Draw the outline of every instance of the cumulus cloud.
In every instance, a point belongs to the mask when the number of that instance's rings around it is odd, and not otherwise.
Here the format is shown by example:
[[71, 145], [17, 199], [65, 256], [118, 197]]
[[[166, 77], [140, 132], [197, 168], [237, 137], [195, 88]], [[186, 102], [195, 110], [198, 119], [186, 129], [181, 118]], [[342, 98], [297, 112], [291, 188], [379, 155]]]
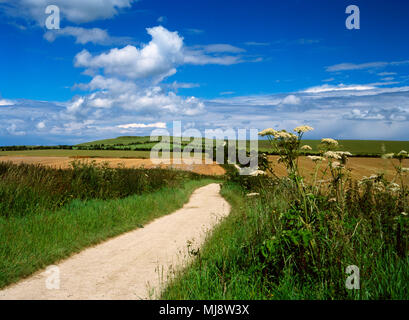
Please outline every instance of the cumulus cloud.
[[[38, 141], [59, 141], [55, 143], [78, 143], [89, 140], [112, 136], [117, 136], [124, 132], [136, 132], [149, 135], [154, 125], [159, 127], [164, 123], [168, 124], [175, 120], [182, 120], [184, 124], [194, 122], [197, 129], [203, 131], [207, 128], [250, 128], [263, 129], [267, 127], [291, 130], [298, 125], [307, 124], [316, 129], [307, 136], [312, 139], [324, 136], [340, 139], [408, 139], [409, 113], [409, 87], [396, 87], [392, 88], [376, 87], [366, 90], [347, 91], [343, 90], [283, 93], [278, 94], [230, 97], [204, 100], [181, 97], [158, 86], [141, 88], [135, 83], [124, 91], [120, 88], [127, 85], [127, 81], [112, 80], [99, 76], [88, 84], [96, 91], [88, 95], [76, 97], [65, 106], [31, 101], [16, 101], [15, 106], [8, 108], [0, 108], [0, 134], [16, 137], [25, 133], [27, 139], [34, 133], [41, 136]], [[40, 129], [37, 124], [43, 121], [47, 128]], [[299, 101], [299, 104], [284, 104], [290, 100]]]
[[[240, 49], [230, 45], [224, 44], [209, 45], [204, 47], [186, 48], [184, 45], [183, 38], [176, 32], [172, 32], [161, 26], [151, 28], [147, 28], [147, 33], [152, 37], [151, 41], [140, 48], [130, 45], [120, 49], [116, 48], [112, 49], [108, 52], [94, 56], [85, 49], [75, 56], [75, 66], [86, 68], [88, 73], [95, 72], [102, 69], [105, 74], [130, 78], [134, 79], [151, 77], [159, 81], [176, 73], [176, 67], [183, 64], [193, 64], [200, 65], [211, 64], [228, 65], [243, 62], [239, 56], [223, 55], [218, 55], [218, 53], [226, 52], [241, 52]], [[216, 56], [211, 54], [216, 52]]]
[[49, 5], [58, 5], [62, 18], [73, 23], [85, 23], [97, 20], [113, 18], [122, 9], [130, 8], [137, 0], [61, 0], [57, 1], [53, 0], [4, 0], [0, 2], [1, 8], [10, 16], [21, 18], [25, 18], [30, 21], [34, 21], [40, 25], [44, 25], [47, 17], [45, 13], [45, 8]]
[[179, 36], [177, 32], [171, 32], [160, 26], [147, 29], [148, 34], [152, 36], [152, 40], [146, 45], [139, 49], [133, 46], [129, 45], [121, 49], [115, 48], [106, 53], [95, 56], [93, 56], [85, 49], [75, 56], [75, 66], [95, 70], [102, 69], [105, 74], [120, 76], [135, 79], [139, 78], [156, 77], [160, 80], [176, 72], [175, 66], [179, 64], [183, 59], [182, 49], [183, 47], [183, 39]]
[[120, 48], [114, 48], [106, 52], [94, 55], [85, 49], [76, 55], [74, 62], [76, 67], [85, 68], [85, 73], [93, 77], [89, 83], [76, 84], [74, 87], [78, 89], [92, 91], [90, 94], [74, 97], [67, 105], [67, 115], [72, 118], [81, 119], [93, 118], [99, 119], [107, 115], [107, 111], [118, 110], [135, 114], [145, 114], [154, 115], [158, 118], [170, 115], [193, 117], [204, 113], [205, 105], [202, 100], [195, 97], [184, 97], [177, 95], [178, 88], [195, 88], [199, 84], [174, 82], [170, 84], [162, 84], [163, 80], [176, 73], [177, 67], [183, 64], [230, 64], [229, 57], [238, 61], [239, 57], [226, 55], [224, 53], [238, 53], [243, 51], [233, 46], [225, 44], [208, 45], [194, 48], [185, 46], [183, 38], [176, 32], [172, 32], [161, 26], [148, 28], [147, 32], [152, 38], [148, 44], [142, 44], [140, 48], [130, 45]]
[[50, 30], [45, 33], [44, 37], [47, 41], [51, 42], [55, 41], [59, 37], [74, 37], [76, 43], [84, 45], [90, 43], [102, 45], [106, 45], [123, 44], [131, 41], [130, 38], [124, 37], [113, 37], [109, 35], [107, 31], [99, 28], [94, 28], [88, 29], [80, 27], [67, 27], [57, 30]]

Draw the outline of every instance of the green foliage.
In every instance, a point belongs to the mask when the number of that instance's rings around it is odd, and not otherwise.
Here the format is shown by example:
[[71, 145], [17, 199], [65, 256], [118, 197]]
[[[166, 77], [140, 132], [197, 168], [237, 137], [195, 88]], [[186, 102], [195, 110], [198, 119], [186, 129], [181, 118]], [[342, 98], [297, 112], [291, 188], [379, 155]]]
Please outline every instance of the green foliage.
[[[179, 274], [163, 294], [164, 299], [406, 299], [409, 295], [409, 242], [408, 215], [404, 214], [400, 195], [369, 185], [363, 190], [358, 184], [350, 182], [346, 192], [347, 196], [343, 208], [327, 194], [320, 193], [315, 195], [307, 191], [308, 204], [306, 215], [302, 194], [298, 193], [296, 183], [286, 178], [276, 179], [261, 177], [240, 177], [232, 170], [228, 170], [229, 180], [223, 186], [222, 193], [232, 205], [231, 214], [214, 231], [192, 265]], [[350, 265], [356, 265], [360, 268], [361, 290], [349, 290], [345, 288], [346, 268]], [[258, 196], [246, 197], [250, 193], [257, 193]]]
[[54, 169], [38, 165], [16, 164], [0, 162], [0, 217], [12, 217], [36, 214], [44, 210], [56, 210], [74, 199], [86, 200], [91, 199], [108, 199], [123, 198], [135, 194], [141, 194], [155, 191], [163, 187], [178, 187], [184, 180], [201, 178], [197, 174], [175, 170], [155, 169], [135, 169], [119, 167], [111, 168], [106, 164], [98, 165], [94, 162], [87, 162], [73, 161], [70, 169]]
[[213, 181], [200, 179], [185, 181], [177, 186], [170, 184], [164, 184], [162, 188], [156, 191], [131, 196], [121, 199], [102, 200], [98, 199], [86, 200], [74, 199], [56, 210], [42, 210], [36, 214], [14, 215], [7, 218], [0, 216], [0, 288], [31, 274], [36, 271], [80, 251], [85, 248], [125, 232], [138, 228], [158, 217], [168, 214], [182, 207], [188, 200], [194, 190]]

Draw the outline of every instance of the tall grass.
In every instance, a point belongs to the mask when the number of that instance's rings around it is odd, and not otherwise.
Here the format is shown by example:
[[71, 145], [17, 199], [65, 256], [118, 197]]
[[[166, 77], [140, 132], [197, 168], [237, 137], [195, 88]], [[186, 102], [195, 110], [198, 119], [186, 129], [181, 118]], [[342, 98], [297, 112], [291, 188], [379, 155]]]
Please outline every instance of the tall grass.
[[154, 192], [131, 196], [121, 199], [102, 200], [98, 199], [86, 200], [75, 199], [56, 210], [43, 210], [35, 214], [17, 215], [10, 217], [0, 217], [0, 288], [12, 283], [39, 270], [87, 247], [125, 232], [138, 228], [154, 219], [172, 212], [183, 206], [188, 200], [192, 192], [197, 188], [213, 181], [203, 179], [186, 181], [182, 183], [177, 187], [164, 187]]
[[[229, 181], [223, 185], [222, 194], [232, 205], [231, 215], [216, 228], [192, 264], [180, 273], [163, 294], [163, 299], [409, 299], [409, 260], [407, 249], [402, 253], [398, 252], [402, 239], [396, 232], [399, 222], [393, 218], [401, 216], [398, 208], [391, 210], [391, 203], [380, 201], [371, 216], [366, 211], [354, 210], [348, 215], [341, 216], [325, 198], [319, 200], [320, 213], [306, 226], [301, 223], [302, 204], [294, 195], [295, 185], [293, 191], [286, 181], [272, 184], [269, 178], [248, 178], [240, 183], [236, 181]], [[360, 269], [360, 290], [349, 290], [344, 286], [347, 276], [345, 272], [347, 265], [357, 265]], [[350, 202], [366, 204], [365, 194]], [[245, 197], [249, 191], [261, 193], [256, 197]], [[379, 214], [389, 211], [387, 216], [379, 220]], [[408, 234], [405, 230], [404, 241], [407, 241]], [[257, 188], [261, 184], [264, 188]]]
[[[332, 139], [322, 139], [322, 156], [310, 157], [316, 164], [316, 171], [324, 161], [321, 168], [330, 172], [331, 179], [327, 181], [317, 181], [316, 174], [312, 184], [307, 184], [299, 173], [298, 160], [300, 153], [302, 133], [313, 129], [305, 126], [294, 129], [298, 135], [271, 129], [264, 130], [261, 134], [272, 136], [270, 141], [288, 170], [288, 177], [278, 178], [270, 167], [270, 174], [253, 177], [241, 177], [232, 169], [227, 169], [229, 180], [223, 187], [222, 192], [232, 205], [232, 211], [229, 217], [218, 227], [197, 256], [197, 260], [179, 275], [165, 291], [163, 295], [164, 299], [409, 299], [409, 240], [408, 188], [404, 185], [402, 175], [407, 174], [409, 169], [402, 167], [402, 159], [409, 155], [406, 151], [385, 155], [385, 158], [399, 158], [394, 181], [386, 181], [382, 175], [365, 176], [360, 182], [351, 180], [345, 167], [349, 152], [333, 151], [339, 143]], [[360, 290], [346, 289], [346, 267], [356, 265], [360, 270]]]
[[44, 210], [55, 210], [62, 207], [74, 199], [86, 200], [91, 199], [108, 199], [123, 198], [135, 194], [141, 194], [155, 191], [163, 187], [177, 187], [184, 181], [188, 179], [200, 179], [199, 175], [182, 171], [159, 169], [135, 169], [119, 167], [111, 169], [106, 163], [98, 165], [93, 162], [72, 161], [70, 169], [54, 169], [38, 165], [16, 164], [0, 162], [0, 216], [4, 218], [37, 214]]

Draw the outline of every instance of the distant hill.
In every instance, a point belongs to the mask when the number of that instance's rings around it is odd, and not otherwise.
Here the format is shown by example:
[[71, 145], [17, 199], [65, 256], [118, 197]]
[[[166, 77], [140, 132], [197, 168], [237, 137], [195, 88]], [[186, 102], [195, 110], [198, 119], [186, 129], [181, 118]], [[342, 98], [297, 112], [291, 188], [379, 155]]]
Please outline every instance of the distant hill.
[[[409, 151], [409, 141], [394, 141], [372, 140], [338, 140], [340, 145], [339, 150], [348, 151], [355, 155], [380, 155], [385, 152], [388, 153], [394, 152], [395, 153], [404, 150]], [[116, 146], [120, 149], [123, 147], [130, 147], [135, 150], [140, 149], [150, 149], [158, 142], [151, 142], [149, 136], [122, 136], [116, 138], [93, 141], [84, 143], [77, 145], [79, 147], [88, 147], [92, 146], [103, 145], [106, 147], [111, 147]], [[271, 149], [267, 140], [259, 140], [259, 152], [269, 152]], [[320, 140], [303, 140], [303, 144], [310, 145], [313, 149], [313, 151], [317, 151]], [[188, 144], [190, 142], [183, 142], [182, 145]]]

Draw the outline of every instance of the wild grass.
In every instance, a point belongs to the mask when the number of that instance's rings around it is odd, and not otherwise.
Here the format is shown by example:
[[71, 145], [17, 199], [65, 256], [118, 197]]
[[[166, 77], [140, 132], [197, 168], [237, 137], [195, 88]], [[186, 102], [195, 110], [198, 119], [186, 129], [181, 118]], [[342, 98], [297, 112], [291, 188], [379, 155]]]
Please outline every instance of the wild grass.
[[[223, 185], [222, 193], [232, 205], [231, 214], [214, 231], [197, 255], [197, 259], [176, 277], [162, 295], [164, 299], [409, 299], [409, 239], [408, 189], [403, 183], [402, 175], [408, 172], [408, 168], [402, 168], [402, 159], [407, 157], [408, 153], [404, 151], [384, 157], [399, 159], [394, 181], [386, 181], [383, 176], [373, 175], [358, 182], [350, 179], [345, 169], [348, 152], [330, 151], [338, 145], [337, 141], [330, 139], [322, 139], [321, 156], [311, 158], [317, 165], [316, 170], [329, 170], [331, 177], [330, 181], [323, 183], [315, 180], [308, 185], [300, 175], [297, 160], [300, 154], [302, 134], [313, 129], [309, 127], [295, 128], [297, 135], [282, 131], [267, 129], [260, 134], [271, 135], [271, 144], [288, 170], [288, 177], [278, 178], [274, 174], [244, 177], [239, 175], [233, 168], [228, 169], [229, 181]], [[346, 284], [346, 267], [356, 265], [360, 271], [360, 289], [347, 289]]]
[[70, 169], [54, 169], [39, 165], [19, 164], [0, 162], [0, 217], [13, 217], [37, 214], [44, 210], [54, 210], [63, 206], [74, 199], [86, 200], [91, 199], [106, 199], [123, 198], [135, 194], [140, 194], [155, 191], [163, 187], [176, 187], [186, 180], [191, 179], [200, 179], [199, 175], [175, 170], [155, 169], [136, 169], [120, 167], [112, 168], [106, 163], [98, 164], [91, 162], [72, 161]]
[[[284, 182], [266, 187], [269, 183], [267, 179], [259, 177], [249, 179], [256, 181], [240, 183], [233, 181], [223, 184], [222, 195], [232, 204], [232, 210], [229, 216], [218, 226], [207, 240], [205, 246], [199, 251], [193, 264], [180, 273], [164, 292], [162, 298], [171, 300], [200, 299], [236, 299], [240, 300], [293, 299], [409, 299], [409, 259], [407, 249], [399, 254], [401, 241], [407, 241], [407, 228], [405, 237], [400, 239], [396, 231], [399, 222], [394, 219], [400, 217], [399, 208], [392, 208], [392, 203], [379, 201], [374, 213], [369, 215], [367, 211], [353, 210], [347, 215], [340, 216], [328, 199], [320, 199], [320, 212], [308, 227], [301, 223], [302, 205], [298, 201], [298, 210], [293, 207], [297, 202], [292, 189]], [[360, 269], [360, 290], [350, 290], [345, 287], [345, 281], [348, 276], [345, 272], [347, 265], [357, 265]], [[260, 197], [245, 197], [251, 191], [259, 191]], [[362, 195], [357, 204], [365, 205], [365, 195]], [[380, 212], [386, 216], [379, 219]], [[256, 187], [262, 183], [263, 188]], [[250, 189], [242, 186], [247, 184]]]
[[[32, 187], [21, 178], [20, 185], [14, 185], [7, 195], [7, 199], [2, 199], [3, 208], [0, 218], [0, 288], [31, 274], [38, 270], [85, 248], [122, 233], [141, 227], [148, 222], [163, 215], [168, 214], [183, 206], [195, 189], [211, 182], [210, 180], [200, 179], [196, 176], [179, 172], [168, 171], [142, 170], [142, 177], [137, 170], [120, 170], [125, 180], [121, 188], [115, 188], [116, 181], [106, 180], [107, 188], [98, 184], [101, 180], [86, 180], [85, 175], [78, 179], [77, 174], [99, 169], [98, 174], [107, 173], [101, 169], [82, 168], [71, 171], [54, 171], [37, 167], [21, 166], [13, 170], [27, 170], [27, 179], [42, 181], [32, 173], [50, 179], [49, 184], [43, 183], [44, 191], [38, 195], [35, 182]], [[57, 174], [61, 177], [67, 175], [76, 183], [67, 184], [68, 192], [62, 187], [62, 205], [54, 205], [57, 198], [45, 196], [53, 189], [49, 186], [56, 186], [48, 174], [53, 176]], [[5, 210], [4, 203], [9, 203], [10, 210]], [[13, 190], [16, 190], [14, 199], [11, 198]], [[134, 190], [133, 184], [139, 186]], [[90, 199], [97, 196], [101, 199]], [[81, 188], [80, 192], [75, 188]]]

